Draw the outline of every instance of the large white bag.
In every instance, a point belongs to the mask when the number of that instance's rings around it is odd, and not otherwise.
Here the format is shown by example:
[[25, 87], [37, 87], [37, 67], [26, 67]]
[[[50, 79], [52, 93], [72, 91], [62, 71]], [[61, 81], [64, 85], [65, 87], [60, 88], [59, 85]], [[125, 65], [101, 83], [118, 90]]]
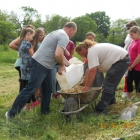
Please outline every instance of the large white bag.
[[61, 88], [61, 90], [68, 90], [75, 86], [78, 82], [82, 79], [84, 71], [83, 73], [83, 64], [71, 64], [70, 66], [66, 67], [66, 72], [63, 72], [62, 75], [58, 75], [60, 74], [56, 73], [56, 78], [57, 79], [59, 84]]

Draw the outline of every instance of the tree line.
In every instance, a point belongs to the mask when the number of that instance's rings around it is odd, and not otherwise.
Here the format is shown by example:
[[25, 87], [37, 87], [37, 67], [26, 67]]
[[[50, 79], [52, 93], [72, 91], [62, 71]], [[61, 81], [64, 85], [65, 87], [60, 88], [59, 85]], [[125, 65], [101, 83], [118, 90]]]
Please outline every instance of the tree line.
[[[18, 13], [16, 13], [12, 11], [9, 13], [5, 11], [0, 10], [0, 45], [5, 44], [7, 44], [12, 40], [18, 37], [23, 26], [28, 24], [32, 24], [33, 25], [37, 28], [39, 27], [43, 27], [46, 31], [46, 33], [62, 28], [65, 23], [69, 21], [73, 21], [77, 24], [78, 30], [76, 34], [72, 39], [74, 43], [79, 42], [84, 40], [85, 38], [86, 33], [90, 31], [94, 32], [96, 35], [95, 41], [99, 42], [107, 42], [115, 44], [123, 47], [124, 45], [124, 40], [127, 34], [125, 26], [127, 22], [131, 21], [131, 19], [118, 19], [115, 21], [111, 21], [109, 16], [103, 11], [98, 11], [90, 14], [86, 13], [86, 14], [82, 16], [76, 17], [72, 19], [69, 17], [63, 17], [59, 15], [55, 14], [50, 16], [46, 14], [45, 21], [41, 21], [41, 16], [36, 9], [29, 7], [21, 7]], [[139, 24], [137, 25], [140, 25], [140, 17], [139, 17], [134, 20]]]

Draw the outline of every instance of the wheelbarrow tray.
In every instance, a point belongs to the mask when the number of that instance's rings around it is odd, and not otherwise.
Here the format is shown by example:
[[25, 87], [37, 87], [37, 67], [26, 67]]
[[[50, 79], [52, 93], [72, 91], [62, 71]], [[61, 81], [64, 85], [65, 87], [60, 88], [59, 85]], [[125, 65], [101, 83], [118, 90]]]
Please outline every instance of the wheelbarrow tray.
[[[86, 92], [74, 93], [65, 93], [60, 90], [60, 91], [57, 92], [61, 94], [61, 95], [66, 101], [67, 103], [67, 100], [71, 99], [69, 98], [74, 98], [78, 100], [78, 102], [79, 106], [77, 110], [74, 110], [76, 109], [66, 112], [64, 111], [65, 109], [60, 110], [59, 112], [64, 115], [68, 115], [77, 113], [81, 111], [87, 107], [91, 104], [92, 104], [92, 102], [96, 100], [98, 97], [101, 91], [102, 87], [94, 87], [90, 88], [90, 90]], [[79, 105], [84, 104], [82, 107]]]
[[80, 100], [80, 104], [88, 104], [92, 102], [97, 99], [101, 91], [102, 87], [94, 87], [90, 88], [90, 90], [86, 92], [74, 93], [65, 93], [60, 90], [56, 92], [59, 93], [60, 93], [62, 97], [66, 100], [70, 97], [73, 97], [79, 100]]

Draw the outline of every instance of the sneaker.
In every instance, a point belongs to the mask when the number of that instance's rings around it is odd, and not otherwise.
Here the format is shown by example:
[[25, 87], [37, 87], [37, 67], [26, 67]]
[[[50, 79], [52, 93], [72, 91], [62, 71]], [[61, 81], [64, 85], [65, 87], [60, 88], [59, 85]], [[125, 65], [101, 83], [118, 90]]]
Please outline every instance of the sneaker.
[[11, 118], [8, 114], [8, 110], [5, 114], [6, 119], [10, 119]]
[[122, 98], [126, 98], [127, 96], [127, 92], [123, 92], [122, 97]]
[[52, 94], [52, 98], [56, 98], [56, 99], [60, 98], [60, 94], [58, 93], [54, 94]]
[[31, 104], [33, 105], [31, 106], [35, 107], [40, 105], [40, 102], [37, 100]]

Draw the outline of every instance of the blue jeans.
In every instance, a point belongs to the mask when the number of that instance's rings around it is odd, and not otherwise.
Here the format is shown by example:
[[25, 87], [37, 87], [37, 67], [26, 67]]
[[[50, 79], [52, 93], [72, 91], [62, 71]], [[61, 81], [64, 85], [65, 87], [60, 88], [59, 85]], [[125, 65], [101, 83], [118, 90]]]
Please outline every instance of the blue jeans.
[[115, 96], [115, 92], [117, 87], [128, 67], [130, 62], [130, 59], [128, 58], [121, 60], [112, 65], [112, 67], [107, 71], [106, 76], [103, 83], [103, 89], [101, 98], [96, 107], [95, 106], [96, 111], [100, 111], [107, 110], [108, 105], [112, 102], [115, 102], [116, 101]]
[[46, 68], [33, 59], [32, 60], [31, 66], [30, 77], [28, 83], [25, 87], [19, 94], [15, 100], [12, 107], [8, 113], [8, 114], [10, 117], [14, 117], [17, 113], [19, 113], [26, 103], [31, 96], [42, 86], [42, 92], [41, 109], [41, 113], [44, 114], [48, 114], [50, 111], [50, 107], [49, 109], [51, 95], [52, 89], [52, 70]]
[[53, 75], [52, 73], [53, 77], [52, 75], [53, 79], [52, 77], [53, 90], [53, 94], [57, 94], [57, 91], [60, 90], [60, 87], [58, 82], [56, 78], [56, 74], [58, 71], [59, 65], [55, 65], [53, 69], [53, 73], [52, 71]]

